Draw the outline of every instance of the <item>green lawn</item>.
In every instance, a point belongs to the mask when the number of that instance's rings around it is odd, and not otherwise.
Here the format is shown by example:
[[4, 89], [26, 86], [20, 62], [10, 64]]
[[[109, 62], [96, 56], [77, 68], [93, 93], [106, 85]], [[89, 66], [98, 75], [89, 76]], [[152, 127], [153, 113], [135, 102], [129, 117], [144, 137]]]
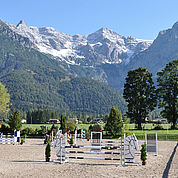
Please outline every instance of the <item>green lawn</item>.
[[[153, 124], [145, 124], [144, 130], [136, 130], [135, 128], [135, 124], [129, 124], [125, 125], [126, 130], [129, 130], [130, 133], [141, 134], [145, 133], [146, 132], [156, 132], [160, 134], [178, 134], [178, 130], [170, 130], [170, 124], [161, 124], [161, 126], [165, 129], [163, 130], [152, 130], [156, 125], [156, 123], [153, 127]], [[23, 123], [22, 128], [29, 127], [33, 128], [34, 129], [40, 129], [40, 126], [48, 126], [46, 127], [51, 128], [52, 126], [52, 124], [24, 124]], [[91, 124], [77, 124], [77, 128], [79, 129], [83, 129], [88, 130], [88, 129]], [[102, 128], [103, 131], [104, 129], [104, 125], [106, 124], [100, 124]], [[60, 127], [60, 124], [56, 124], [54, 125]], [[168, 127], [168, 131], [167, 129]]]
[[[153, 131], [152, 129], [157, 125], [155, 124], [144, 124], [142, 125], [144, 129], [142, 130], [136, 130], [135, 128], [135, 124], [125, 124], [125, 127], [126, 129], [131, 131], [132, 132], [141, 133], [146, 131], [149, 132]], [[155, 132], [167, 133], [167, 129], [168, 129], [168, 133], [173, 133], [171, 134], [175, 133], [178, 134], [178, 130], [170, 130], [171, 124], [161, 124], [161, 126], [165, 129], [163, 130], [156, 130]], [[23, 124], [22, 126], [23, 128], [28, 127], [30, 127], [34, 129], [40, 129], [40, 126], [46, 126], [50, 128], [53, 125], [51, 124]], [[77, 128], [79, 129], [83, 129], [88, 130], [89, 126], [94, 124], [77, 124]], [[105, 124], [100, 124], [103, 130]], [[56, 124], [54, 125], [60, 127], [60, 124]]]
[[141, 134], [145, 133], [145, 132], [149, 133], [150, 132], [155, 132], [159, 134], [178, 134], [178, 130], [129, 130], [130, 133]]
[[[34, 129], [40, 129], [40, 126], [48, 126], [46, 127], [51, 128], [53, 124], [22, 124], [22, 129], [28, 127], [30, 127]], [[56, 124], [54, 125], [60, 127], [60, 124]]]
[[[142, 124], [142, 127], [145, 129], [149, 129], [150, 130], [154, 128], [154, 127], [158, 125], [156, 124], [149, 123], [145, 124]], [[172, 124], [161, 124], [161, 125], [164, 129], [168, 129], [166, 128], [170, 129], [171, 125]], [[130, 129], [135, 129], [135, 124], [126, 124], [129, 130]]]
[[[124, 126], [128, 133], [135, 133], [135, 134], [139, 140], [144, 140], [145, 138], [145, 132], [149, 133], [150, 132], [156, 132], [158, 135], [158, 140], [178, 140], [178, 130], [170, 130], [170, 124], [161, 124], [161, 126], [165, 129], [163, 130], [150, 130], [156, 126], [156, 124], [147, 124], [141, 125], [145, 127], [144, 128], [143, 130], [136, 130], [135, 128], [135, 124], [128, 124]], [[34, 129], [40, 129], [40, 126], [47, 126], [49, 130], [52, 126], [52, 124], [23, 124], [21, 128], [30, 127]], [[91, 124], [78, 124], [77, 127], [79, 129], [83, 129], [88, 130], [88, 129]], [[101, 124], [102, 130], [104, 130], [104, 124]], [[54, 125], [60, 127], [60, 124], [56, 124]]]

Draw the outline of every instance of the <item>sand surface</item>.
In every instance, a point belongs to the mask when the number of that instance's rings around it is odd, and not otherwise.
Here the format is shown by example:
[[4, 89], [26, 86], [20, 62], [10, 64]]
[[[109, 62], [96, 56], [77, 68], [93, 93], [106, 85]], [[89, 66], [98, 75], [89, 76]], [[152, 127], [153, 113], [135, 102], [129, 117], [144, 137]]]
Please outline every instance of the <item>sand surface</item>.
[[[138, 177], [145, 178], [149, 177], [159, 178], [163, 177], [178, 178], [178, 159], [177, 142], [169, 141], [158, 141], [159, 152], [157, 157], [149, 153], [147, 163], [145, 166], [141, 166], [140, 155], [136, 156], [135, 161], [140, 163], [140, 166], [128, 166], [122, 167], [119, 161], [92, 160], [82, 160], [70, 159], [68, 163], [62, 164], [57, 163], [53, 161], [49, 162], [45, 162], [45, 158], [44, 154], [45, 150], [45, 146], [42, 139], [26, 139], [26, 143], [23, 145], [0, 145], [0, 177], [6, 177], [10, 178], [17, 177], [40, 177], [38, 178], [47, 177], [52, 177], [75, 178], [79, 177], [86, 178], [90, 177], [95, 178], [100, 177], [104, 178], [109, 177], [109, 178], [124, 177]], [[55, 155], [55, 151], [56, 150], [52, 149], [52, 160], [57, 159]], [[109, 155], [102, 155], [103, 158]]]

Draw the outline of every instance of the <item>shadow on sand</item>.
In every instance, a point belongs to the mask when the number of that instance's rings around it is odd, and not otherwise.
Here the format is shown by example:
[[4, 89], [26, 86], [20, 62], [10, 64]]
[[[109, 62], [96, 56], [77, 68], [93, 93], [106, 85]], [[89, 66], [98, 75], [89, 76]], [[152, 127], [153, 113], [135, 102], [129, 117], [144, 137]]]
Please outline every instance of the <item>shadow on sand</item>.
[[162, 178], [168, 178], [168, 176], [171, 164], [173, 159], [176, 152], [176, 151], [178, 144], [178, 143], [177, 143], [172, 153], [168, 162], [167, 161], [167, 165], [164, 171]]
[[44, 160], [15, 160], [11, 162], [20, 163], [48, 163]]

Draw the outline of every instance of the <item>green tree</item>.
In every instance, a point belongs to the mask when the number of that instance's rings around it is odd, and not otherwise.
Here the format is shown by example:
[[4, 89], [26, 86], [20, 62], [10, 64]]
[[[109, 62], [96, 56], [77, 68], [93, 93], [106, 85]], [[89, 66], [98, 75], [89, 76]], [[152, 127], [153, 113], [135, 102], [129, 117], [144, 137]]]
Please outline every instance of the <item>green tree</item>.
[[15, 130], [20, 130], [20, 129], [22, 125], [21, 119], [21, 115], [19, 110], [15, 110], [14, 108], [13, 114], [12, 112], [9, 118], [9, 122], [10, 128], [12, 132]]
[[3, 84], [1, 82], [0, 84], [0, 119], [6, 114], [9, 112], [9, 108], [10, 96], [7, 91], [7, 90]]
[[93, 130], [92, 131], [98, 132], [103, 129], [101, 127], [99, 124], [95, 124], [94, 126], [93, 124]]
[[178, 116], [178, 75], [178, 59], [172, 61], [168, 64], [166, 66], [162, 71], [157, 73], [158, 77], [157, 82], [158, 82], [158, 86], [157, 93], [159, 100], [159, 107], [164, 109], [161, 111], [161, 115], [166, 118], [168, 119], [168, 121], [172, 123], [172, 128], [174, 129], [176, 125], [176, 123]]
[[123, 95], [128, 104], [128, 108], [127, 115], [132, 121], [136, 121], [136, 122], [138, 125], [138, 129], [142, 130], [141, 129], [141, 123], [145, 121], [145, 119], [148, 115], [150, 111], [154, 110], [154, 108], [156, 105], [156, 96], [155, 87], [153, 86], [152, 75], [146, 68], [141, 68], [141, 67], [135, 70], [132, 70], [128, 72], [128, 76], [126, 78], [126, 82], [124, 86], [124, 91]]
[[27, 113], [27, 122], [28, 124], [32, 124], [33, 123], [32, 118], [32, 111], [29, 110]]
[[105, 126], [105, 130], [111, 134], [111, 135], [115, 137], [122, 134], [123, 123], [122, 119], [122, 115], [120, 111], [117, 107], [118, 106], [113, 106], [111, 109], [109, 116], [107, 120], [107, 122]]
[[74, 120], [67, 120], [65, 125], [68, 130], [73, 131], [75, 130], [76, 126], [76, 121]]

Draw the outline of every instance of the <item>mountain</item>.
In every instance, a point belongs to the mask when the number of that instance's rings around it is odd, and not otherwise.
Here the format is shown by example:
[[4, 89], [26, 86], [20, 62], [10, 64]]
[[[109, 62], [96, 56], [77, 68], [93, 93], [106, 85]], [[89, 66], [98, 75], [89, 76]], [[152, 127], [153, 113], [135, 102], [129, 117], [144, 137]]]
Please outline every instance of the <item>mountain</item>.
[[[112, 105], [117, 105], [123, 113], [127, 107], [121, 95], [115, 90], [111, 88], [106, 84], [96, 81], [90, 79], [77, 77], [73, 75], [57, 60], [36, 50], [36, 44], [28, 38], [18, 34], [4, 22], [0, 21], [0, 81], [7, 87], [11, 97], [12, 108], [15, 108], [24, 111], [31, 109], [44, 109], [57, 110], [62, 112], [85, 113], [108, 113]], [[22, 24], [25, 26], [25, 22], [21, 22], [18, 26]]]
[[137, 68], [140, 66], [147, 67], [154, 75], [164, 67], [168, 63], [172, 60], [178, 58], [178, 20], [173, 26], [171, 29], [160, 31], [157, 37], [152, 44], [148, 49], [138, 54], [134, 57], [132, 59], [129, 65], [129, 68]]
[[28, 26], [22, 19], [17, 26], [13, 25], [7, 24], [14, 32], [23, 36], [29, 39], [33, 44], [32, 48], [36, 49], [40, 52], [47, 54], [59, 61], [70, 74], [81, 77], [86, 77], [103, 82], [108, 83], [112, 87], [118, 90], [120, 90], [123, 86], [125, 76], [125, 72], [129, 63], [132, 58], [141, 52], [146, 50], [153, 42], [150, 40], [144, 40], [135, 38], [130, 36], [126, 37], [120, 35], [113, 31], [106, 28], [102, 28], [95, 32], [91, 34], [83, 36], [78, 34], [73, 36], [63, 33], [57, 31], [51, 27], [43, 27], [39, 28], [30, 26]]
[[22, 20], [17, 26], [11, 25], [8, 24], [11, 29], [15, 32], [23, 36], [28, 38], [34, 45], [33, 47], [40, 51], [45, 53], [50, 54], [58, 58], [58, 60], [64, 61], [69, 64], [73, 65], [90, 66], [95, 66], [106, 63], [111, 64], [118, 64], [123, 62], [127, 64], [131, 56], [135, 56], [138, 53], [146, 49], [151, 45], [152, 41], [146, 40], [137, 39], [132, 37], [125, 37], [120, 35], [113, 31], [106, 28], [102, 28], [94, 33], [84, 36], [80, 35], [76, 35], [72, 36], [67, 34], [56, 31], [53, 27], [44, 27], [40, 28], [29, 26]]
[[[175, 23], [172, 28], [160, 32], [154, 41], [138, 39], [133, 37], [125, 37], [107, 28], [102, 28], [91, 34], [83, 36], [78, 34], [73, 36], [71, 35], [59, 32], [51, 27], [40, 27], [42, 28], [28, 26], [24, 21], [20, 21], [17, 26], [8, 24], [6, 22], [6, 29], [2, 30], [2, 34], [6, 34], [11, 40], [18, 42], [21, 46], [21, 51], [26, 50], [25, 54], [20, 51], [15, 51], [8, 53], [9, 57], [12, 54], [16, 59], [23, 54], [25, 56], [24, 63], [29, 63], [25, 61], [27, 53], [31, 56], [33, 51], [36, 53], [32, 55], [37, 57], [33, 61], [35, 65], [42, 62], [43, 56], [48, 62], [42, 66], [44, 70], [39, 71], [44, 73], [40, 80], [44, 81], [44, 77], [48, 78], [49, 74], [45, 71], [47, 65], [51, 66], [50, 71], [52, 71], [55, 64], [55, 71], [60, 72], [62, 78], [58, 79], [51, 74], [51, 78], [45, 81], [55, 81], [58, 80], [57, 83], [64, 80], [71, 83], [72, 79], [78, 77], [79, 80], [84, 77], [104, 82], [113, 88], [122, 91], [128, 71], [140, 67], [147, 67], [153, 74], [154, 81], [156, 81], [156, 73], [161, 70], [164, 66], [172, 60], [178, 57], [178, 22]], [[31, 66], [30, 71], [33, 76], [36, 76], [37, 71], [33, 71]], [[6, 59], [7, 55], [3, 52], [2, 55]], [[54, 89], [57, 94], [60, 90]], [[66, 108], [70, 108], [66, 102]], [[49, 90], [50, 94], [53, 94], [50, 89]], [[44, 84], [48, 86], [48, 82]], [[3, 40], [3, 45], [6, 43]], [[51, 83], [51, 88], [54, 88]], [[4, 46], [5, 52], [7, 50]], [[28, 58], [28, 61], [32, 60]], [[47, 91], [44, 96], [48, 93]], [[49, 61], [51, 61], [49, 65]]]

